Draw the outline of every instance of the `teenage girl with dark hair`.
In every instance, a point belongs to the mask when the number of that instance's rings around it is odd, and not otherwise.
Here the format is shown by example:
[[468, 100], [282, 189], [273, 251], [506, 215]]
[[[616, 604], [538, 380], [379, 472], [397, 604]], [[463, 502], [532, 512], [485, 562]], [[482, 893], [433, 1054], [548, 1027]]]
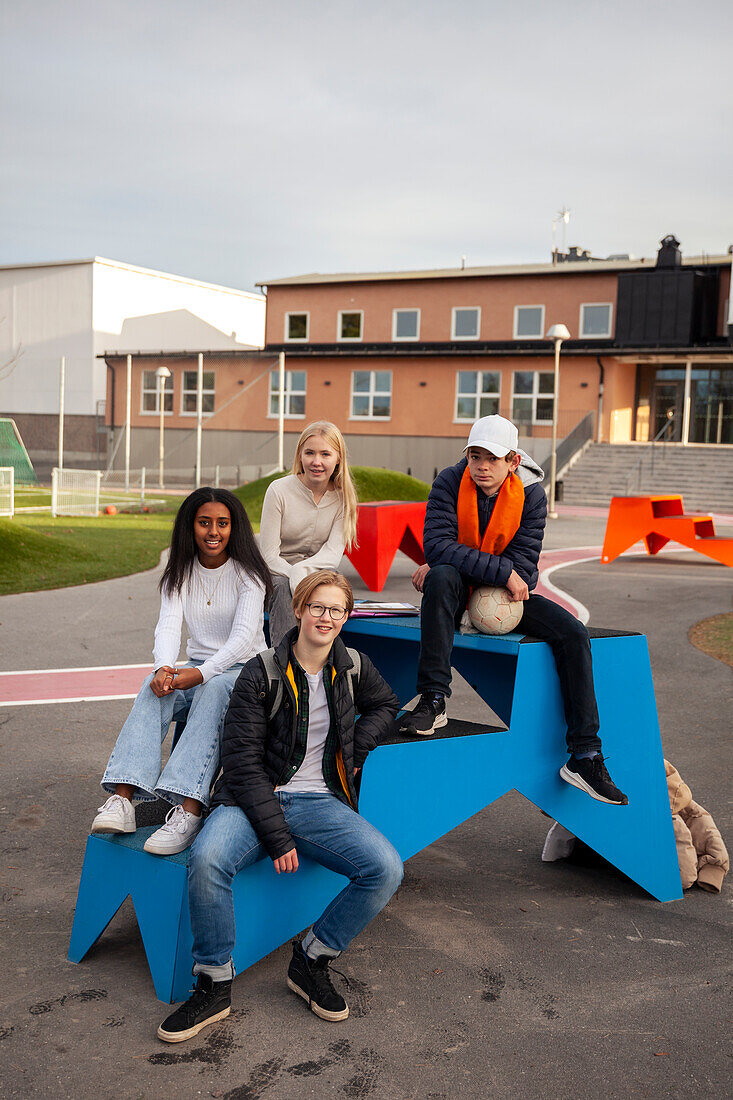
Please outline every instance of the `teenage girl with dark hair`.
[[[173, 528], [169, 559], [160, 582], [161, 610], [155, 633], [154, 672], [146, 678], [117, 740], [101, 784], [110, 795], [94, 819], [91, 832], [132, 833], [137, 828], [132, 800], [151, 801], [157, 796], [173, 804], [164, 825], [149, 837], [144, 846], [147, 852], [164, 855], [180, 852], [191, 843], [202, 824], [202, 808], [208, 807], [210, 787], [219, 765], [220, 731], [234, 684], [244, 663], [266, 648], [263, 632], [264, 601], [271, 591], [270, 574], [255, 542], [251, 525], [241, 502], [228, 490], [203, 487], [190, 494], [180, 507]], [[185, 728], [161, 773], [161, 746], [172, 720], [186, 722]], [[176, 668], [184, 620], [189, 635], [187, 645], [188, 667]]]

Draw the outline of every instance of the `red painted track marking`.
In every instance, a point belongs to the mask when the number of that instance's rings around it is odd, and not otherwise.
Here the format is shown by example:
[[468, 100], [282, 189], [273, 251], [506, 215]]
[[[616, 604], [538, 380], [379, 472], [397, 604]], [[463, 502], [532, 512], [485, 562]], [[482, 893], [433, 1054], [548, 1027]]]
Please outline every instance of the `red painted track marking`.
[[145, 677], [152, 668], [148, 665], [115, 666], [46, 670], [32, 670], [0, 673], [0, 706], [13, 706], [51, 703], [135, 698]]

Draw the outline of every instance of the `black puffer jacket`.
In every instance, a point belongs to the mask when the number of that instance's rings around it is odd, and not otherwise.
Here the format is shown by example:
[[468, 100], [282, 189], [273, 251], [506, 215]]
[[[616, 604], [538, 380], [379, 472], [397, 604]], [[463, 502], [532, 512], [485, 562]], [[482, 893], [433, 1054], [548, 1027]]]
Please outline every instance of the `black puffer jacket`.
[[[225, 719], [222, 747], [222, 776], [217, 784], [211, 805], [237, 805], [244, 811], [271, 858], [276, 859], [295, 846], [273, 788], [287, 782], [296, 739], [297, 714], [295, 697], [285, 673], [298, 632], [294, 629], [287, 634], [275, 651], [275, 659], [283, 674], [283, 698], [276, 714], [268, 721], [268, 683], [262, 662], [256, 657], [247, 662], [236, 682]], [[353, 666], [344, 643], [336, 637], [323, 675], [330, 677], [335, 667], [331, 696], [333, 712], [349, 790], [342, 798], [356, 809], [358, 802], [353, 780], [353, 770], [362, 766], [368, 754], [392, 729], [399, 707], [397, 698], [366, 655], [361, 655], [361, 671], [355, 694], [357, 721], [347, 679]]]
[[512, 570], [516, 571], [531, 591], [536, 586], [538, 578], [538, 560], [542, 545], [547, 509], [547, 497], [536, 475], [530, 484], [525, 484], [525, 501], [519, 528], [511, 541], [500, 555], [492, 555], [467, 546], [458, 541], [457, 501], [461, 480], [468, 461], [464, 458], [454, 466], [444, 469], [435, 480], [428, 498], [423, 537], [424, 552], [427, 563], [432, 567], [443, 564], [454, 566], [474, 585], [505, 586]]

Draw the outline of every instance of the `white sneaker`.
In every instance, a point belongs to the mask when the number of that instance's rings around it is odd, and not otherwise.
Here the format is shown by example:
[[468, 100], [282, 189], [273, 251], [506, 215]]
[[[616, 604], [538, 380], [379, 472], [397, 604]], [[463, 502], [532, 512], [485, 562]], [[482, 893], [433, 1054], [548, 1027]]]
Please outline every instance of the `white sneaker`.
[[165, 824], [153, 833], [144, 844], [144, 850], [152, 854], [163, 855], [169, 855], [176, 854], [186, 849], [193, 841], [203, 823], [203, 818], [183, 809], [180, 804], [173, 807], [166, 816]]
[[558, 822], [554, 821], [548, 833], [544, 845], [541, 857], [543, 862], [552, 862], [566, 858], [571, 855], [575, 847], [576, 841], [576, 836]]
[[91, 833], [97, 833], [127, 834], [136, 832], [136, 825], [135, 808], [127, 798], [113, 793], [99, 809], [91, 827]]

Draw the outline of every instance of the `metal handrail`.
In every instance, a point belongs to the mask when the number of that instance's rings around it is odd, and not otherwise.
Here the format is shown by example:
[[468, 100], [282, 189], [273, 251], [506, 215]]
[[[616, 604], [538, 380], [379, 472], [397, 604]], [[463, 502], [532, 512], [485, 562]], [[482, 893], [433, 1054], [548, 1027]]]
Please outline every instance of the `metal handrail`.
[[[592, 439], [594, 435], [595, 419], [595, 410], [591, 410], [582, 417], [558, 445], [556, 455], [556, 480], [560, 482], [568, 466], [575, 457]], [[546, 471], [543, 483], [546, 488], [549, 484], [550, 472]]]
[[651, 454], [652, 464], [651, 468], [653, 473], [653, 466], [654, 448], [657, 443], [662, 441], [662, 437], [673, 428], [676, 417], [673, 414], [666, 422], [645, 449], [641, 456], [629, 472], [627, 476], [626, 485], [626, 492], [628, 496], [634, 475], [639, 471], [647, 457]]

